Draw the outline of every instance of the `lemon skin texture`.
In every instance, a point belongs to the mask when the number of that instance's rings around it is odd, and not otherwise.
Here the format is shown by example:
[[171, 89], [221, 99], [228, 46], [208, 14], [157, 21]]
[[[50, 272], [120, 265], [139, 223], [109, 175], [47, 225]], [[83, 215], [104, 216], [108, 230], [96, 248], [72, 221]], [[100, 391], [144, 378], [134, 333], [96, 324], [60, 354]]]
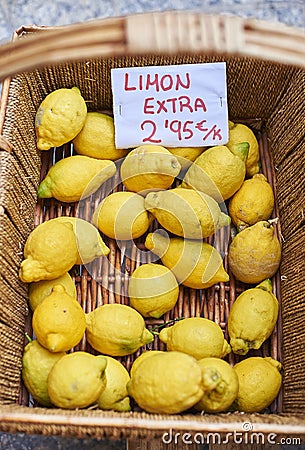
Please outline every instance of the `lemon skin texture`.
[[86, 314], [86, 332], [87, 340], [92, 347], [101, 353], [110, 356], [123, 356], [134, 353], [141, 347], [153, 341], [154, 337], [145, 326], [144, 318], [134, 309], [129, 306], [115, 303], [101, 305], [91, 312]]
[[50, 407], [52, 404], [48, 394], [47, 383], [48, 376], [52, 368], [57, 361], [67, 353], [61, 352], [55, 353], [51, 352], [39, 344], [37, 340], [34, 340], [27, 344], [24, 350], [22, 361], [22, 377], [25, 387], [32, 396], [40, 405]]
[[205, 357], [213, 357], [222, 358], [231, 351], [230, 346], [225, 339], [222, 331], [218, 324], [208, 319], [200, 317], [189, 317], [176, 322], [173, 326], [167, 327], [162, 329], [159, 335], [160, 340], [166, 344], [168, 351], [179, 351], [189, 354], [197, 359], [201, 359]]
[[48, 392], [51, 400], [54, 405], [60, 408], [68, 409], [85, 408], [93, 404], [97, 403], [99, 397], [102, 393], [106, 386], [106, 380], [105, 371], [107, 364], [106, 359], [101, 355], [95, 356], [86, 352], [79, 351], [67, 354], [56, 363], [51, 370], [47, 380], [48, 386]]
[[72, 87], [71, 89], [63, 88], [58, 89], [50, 93], [46, 97], [41, 103], [36, 113], [35, 120], [35, 127], [37, 139], [37, 146], [39, 150], [48, 150], [52, 147], [58, 147], [72, 140], [81, 130], [84, 124], [86, 118], [87, 110], [86, 102], [82, 96], [80, 90], [76, 87]]
[[66, 293], [65, 288], [61, 285], [57, 285], [53, 287], [51, 294], [42, 301], [36, 308], [33, 315], [32, 322], [33, 330], [39, 343], [50, 351], [53, 352], [67, 351], [71, 349], [79, 343], [83, 336], [86, 328], [85, 314], [77, 300]]
[[234, 406], [237, 410], [249, 413], [261, 412], [273, 402], [277, 396], [281, 387], [282, 379], [280, 372], [282, 366], [279, 362], [270, 357], [260, 358], [262, 357], [251, 357], [241, 361], [234, 366], [234, 369], [238, 377], [239, 383], [239, 391]]
[[143, 360], [134, 371], [127, 386], [129, 394], [143, 410], [151, 413], [170, 414], [175, 414], [183, 411], [191, 407], [200, 400], [203, 394], [202, 377], [200, 366], [196, 360], [191, 356], [184, 353], [176, 352], [164, 352], [157, 353]]

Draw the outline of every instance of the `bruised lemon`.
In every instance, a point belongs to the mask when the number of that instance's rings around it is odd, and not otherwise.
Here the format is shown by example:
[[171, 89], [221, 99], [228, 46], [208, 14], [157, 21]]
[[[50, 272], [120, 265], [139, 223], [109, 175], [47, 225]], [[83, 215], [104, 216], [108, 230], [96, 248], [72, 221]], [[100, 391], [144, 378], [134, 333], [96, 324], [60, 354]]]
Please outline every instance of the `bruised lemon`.
[[37, 139], [37, 146], [39, 150], [48, 150], [52, 147], [58, 147], [72, 140], [81, 130], [85, 121], [87, 113], [87, 107], [84, 99], [81, 94], [80, 90], [76, 86], [70, 89], [66, 88], [62, 88], [55, 90], [46, 96], [39, 106], [35, 119], [35, 127]]
[[51, 352], [39, 344], [38, 340], [34, 340], [27, 344], [24, 350], [22, 361], [22, 376], [25, 386], [34, 399], [42, 406], [51, 406], [51, 401], [48, 394], [47, 383], [48, 376], [52, 368], [57, 361], [67, 353], [63, 352], [56, 352], [58, 353]]
[[202, 358], [198, 362], [202, 371], [204, 393], [200, 401], [195, 406], [196, 409], [204, 412], [215, 413], [227, 411], [237, 397], [239, 385], [237, 375], [228, 362], [218, 358]]
[[123, 356], [131, 354], [137, 351], [140, 347], [153, 341], [154, 337], [145, 326], [144, 318], [133, 308], [122, 304], [115, 303], [101, 305], [91, 312], [86, 314], [86, 334], [89, 344], [100, 353], [111, 356]]
[[152, 355], [144, 359], [134, 370], [132, 374], [131, 379], [127, 386], [129, 394], [143, 410], [151, 413], [164, 414], [172, 414], [179, 413], [193, 406], [199, 401], [203, 394], [202, 376], [200, 367], [196, 359], [186, 353], [176, 352], [156, 352]]
[[111, 116], [98, 112], [88, 112], [85, 118], [83, 126], [81, 130], [73, 140], [74, 149], [77, 154], [87, 156], [98, 159], [110, 160], [115, 161], [125, 156], [128, 150], [122, 149], [117, 149], [115, 145], [115, 136], [114, 121]]
[[222, 331], [218, 324], [208, 319], [200, 317], [189, 317], [176, 322], [173, 326], [167, 327], [162, 329], [159, 335], [160, 340], [165, 343], [168, 351], [179, 351], [190, 354], [197, 359], [201, 359], [205, 357], [215, 357], [222, 358], [231, 351], [230, 345], [228, 343], [225, 339]]
[[137, 310], [141, 314], [145, 317], [151, 317], [158, 318], [173, 308], [178, 300], [179, 292], [179, 286], [175, 277], [171, 271], [163, 265], [151, 263], [140, 265], [133, 273], [129, 279], [128, 294], [131, 306]]
[[69, 350], [79, 343], [84, 334], [86, 326], [85, 314], [79, 303], [72, 297], [66, 293], [65, 288], [61, 285], [57, 285], [53, 287], [51, 294], [44, 299], [36, 308], [33, 315], [32, 322], [33, 330], [40, 344], [52, 352], [60, 352]]
[[105, 371], [107, 363], [105, 357], [101, 355], [95, 356], [86, 352], [78, 351], [66, 355], [58, 361], [54, 365], [50, 372], [47, 383], [48, 385], [48, 393], [52, 403], [56, 406], [60, 408], [68, 409], [85, 408], [98, 401], [99, 396], [101, 395], [106, 386], [106, 380]]

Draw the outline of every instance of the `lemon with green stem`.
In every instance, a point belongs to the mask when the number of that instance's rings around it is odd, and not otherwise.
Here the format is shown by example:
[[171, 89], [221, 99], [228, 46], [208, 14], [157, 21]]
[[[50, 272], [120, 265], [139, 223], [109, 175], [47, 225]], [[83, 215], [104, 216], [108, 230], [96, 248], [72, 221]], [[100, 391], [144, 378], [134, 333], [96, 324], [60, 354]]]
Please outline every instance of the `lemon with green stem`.
[[86, 332], [87, 340], [93, 348], [103, 354], [110, 356], [123, 356], [131, 354], [135, 352], [141, 347], [152, 342], [154, 338], [153, 334], [146, 328], [143, 317], [133, 308], [122, 304], [114, 303], [112, 304], [104, 304], [98, 307], [91, 312], [86, 314]]
[[249, 143], [249, 150], [246, 162], [246, 176], [250, 177], [260, 172], [260, 161], [259, 148], [258, 141], [254, 133], [249, 126], [245, 124], [229, 121], [229, 141], [226, 145], [230, 150], [237, 144], [245, 141]]
[[97, 191], [101, 185], [113, 176], [116, 172], [116, 167], [113, 161], [107, 160], [101, 160], [81, 155], [74, 155], [60, 160], [53, 165], [49, 170], [47, 174], [38, 187], [38, 198], [49, 198], [53, 197], [62, 202], [76, 202], [86, 198]]

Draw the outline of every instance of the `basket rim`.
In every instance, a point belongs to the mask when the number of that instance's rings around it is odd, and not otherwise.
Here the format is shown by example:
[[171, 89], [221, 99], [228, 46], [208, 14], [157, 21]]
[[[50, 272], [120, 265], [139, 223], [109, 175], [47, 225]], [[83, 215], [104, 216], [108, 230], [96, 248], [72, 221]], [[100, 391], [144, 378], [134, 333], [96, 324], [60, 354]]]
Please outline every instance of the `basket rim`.
[[213, 420], [213, 413], [202, 416], [192, 416], [190, 421], [189, 416], [158, 416], [145, 413], [123, 413], [103, 411], [92, 411], [91, 415], [80, 414], [76, 415], [71, 411], [60, 410], [60, 414], [40, 407], [33, 408], [15, 405], [2, 405], [0, 411], [0, 430], [18, 424], [24, 427], [33, 425], [40, 429], [46, 426], [72, 427], [72, 426], [98, 429], [119, 429], [121, 433], [126, 433], [130, 430], [139, 432], [146, 430], [153, 432], [177, 431], [186, 430], [190, 432], [214, 433], [245, 432], [244, 423], [250, 424], [253, 432], [265, 434], [272, 433], [280, 435], [305, 435], [305, 414], [261, 414], [257, 413], [251, 414], [247, 413], [217, 414], [217, 420]]
[[86, 22], [52, 27], [47, 26], [27, 25], [22, 26], [14, 33], [12, 41], [0, 46], [1, 65], [0, 70], [0, 81], [15, 74], [51, 64], [88, 58], [131, 54], [152, 53], [214, 52], [258, 58], [305, 68], [305, 32], [299, 28], [252, 18], [245, 18], [227, 14], [213, 15], [187, 10], [140, 13], [123, 16], [91, 20]]

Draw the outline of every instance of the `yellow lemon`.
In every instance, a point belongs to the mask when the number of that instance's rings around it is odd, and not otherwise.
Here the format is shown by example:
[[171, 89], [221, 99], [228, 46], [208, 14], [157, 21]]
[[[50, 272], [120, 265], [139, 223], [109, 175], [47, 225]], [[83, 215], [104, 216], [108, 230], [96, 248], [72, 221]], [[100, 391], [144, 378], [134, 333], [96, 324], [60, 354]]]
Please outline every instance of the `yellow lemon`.
[[53, 287], [51, 294], [44, 299], [36, 308], [33, 315], [32, 322], [33, 330], [39, 343], [50, 351], [55, 352], [67, 351], [79, 343], [84, 334], [86, 326], [85, 314], [80, 305], [75, 299], [66, 293], [65, 289], [61, 284]]
[[51, 406], [51, 402], [48, 394], [47, 385], [47, 380], [51, 369], [58, 360], [66, 354], [65, 352], [52, 353], [39, 344], [37, 340], [34, 340], [27, 344], [24, 350], [22, 361], [22, 376], [26, 389], [39, 404], [43, 406]]
[[116, 192], [109, 195], [101, 202], [93, 214], [92, 221], [97, 226], [100, 231], [110, 238], [120, 240], [130, 240], [138, 238], [146, 232], [152, 220], [152, 216], [147, 212], [144, 206], [144, 198], [136, 193], [123, 191], [121, 192]]
[[130, 376], [132, 377], [136, 369], [141, 362], [147, 358], [152, 356], [156, 354], [157, 353], [163, 353], [162, 351], [156, 350], [146, 350], [146, 351], [142, 353], [133, 361], [130, 371]]
[[255, 224], [239, 232], [233, 239], [229, 247], [228, 258], [230, 268], [234, 276], [242, 282], [251, 284], [258, 283], [266, 279], [271, 277], [275, 274], [279, 267], [281, 259], [281, 245], [274, 231], [273, 225], [266, 221], [260, 221]]
[[271, 187], [266, 178], [263, 174], [256, 174], [251, 179], [245, 180], [239, 190], [234, 194], [229, 203], [229, 213], [233, 222], [239, 230], [247, 226], [252, 225], [260, 221], [269, 219], [272, 213], [274, 206], [274, 195]]
[[43, 280], [36, 282], [30, 283], [28, 288], [29, 304], [33, 312], [38, 305], [44, 300], [44, 298], [51, 294], [52, 290], [55, 285], [62, 285], [65, 289], [68, 294], [76, 299], [77, 294], [76, 293], [76, 287], [74, 282], [68, 272], [63, 275], [55, 279], [51, 280]]
[[150, 191], [157, 190], [166, 189], [171, 186], [175, 178], [179, 174], [181, 167], [177, 159], [172, 153], [162, 146], [148, 145], [143, 145], [132, 150], [125, 158], [121, 166], [120, 173], [122, 181], [128, 191], [138, 192], [144, 195]]
[[199, 402], [195, 405], [195, 409], [205, 412], [211, 413], [215, 413], [227, 411], [237, 397], [239, 387], [237, 374], [227, 361], [217, 358], [203, 358], [198, 361], [202, 372], [204, 391], [203, 395]]
[[97, 191], [102, 184], [114, 175], [116, 171], [116, 167], [113, 161], [107, 160], [100, 160], [81, 155], [75, 155], [63, 159], [54, 164], [50, 169], [38, 188], [38, 198], [49, 198], [53, 197], [62, 202], [75, 202], [85, 198]]
[[127, 386], [129, 394], [143, 410], [151, 413], [172, 414], [178, 413], [184, 411], [193, 406], [199, 401], [203, 394], [202, 376], [200, 367], [196, 359], [191, 356], [184, 353], [176, 352], [161, 352], [144, 359], [133, 372], [131, 379]]
[[151, 317], [158, 318], [173, 308], [178, 300], [179, 292], [179, 286], [175, 277], [169, 269], [159, 264], [149, 263], [140, 266], [133, 272], [129, 280], [128, 293], [131, 306], [137, 310], [141, 314], [145, 317]]
[[78, 253], [77, 244], [71, 223], [58, 222], [53, 219], [44, 222], [39, 225], [31, 232], [26, 241], [24, 249], [24, 259], [21, 264], [19, 272], [19, 276], [22, 281], [28, 283], [44, 280], [48, 280], [58, 278], [70, 270], [76, 262]]
[[161, 232], [157, 231], [147, 235], [145, 242], [146, 247], [160, 257], [163, 264], [172, 271], [179, 283], [195, 289], [205, 289], [219, 282], [225, 282], [229, 280], [229, 276], [224, 269], [221, 256], [217, 250], [211, 245], [200, 240], [196, 240], [184, 239], [180, 237], [174, 237], [170, 238]]
[[41, 103], [37, 111], [35, 119], [35, 126], [37, 138], [37, 146], [39, 150], [47, 150], [54, 146], [58, 147], [73, 139], [81, 130], [85, 122], [87, 111], [87, 107], [84, 99], [81, 95], [80, 91], [76, 86], [70, 89], [62, 88], [55, 90], [46, 96], [46, 97]]
[[145, 207], [157, 220], [165, 229], [176, 235], [189, 239], [202, 239], [210, 236], [222, 227], [230, 224], [230, 217], [221, 211], [217, 202], [211, 197], [201, 192], [191, 189], [179, 188], [149, 193], [145, 199]]
[[95, 356], [88, 353], [79, 351], [68, 354], [59, 360], [53, 367], [50, 372], [47, 383], [49, 396], [53, 404], [58, 407], [68, 409], [85, 408], [98, 401], [99, 397], [105, 388], [106, 384], [105, 370], [107, 363], [106, 359], [101, 355]]
[[115, 145], [115, 138], [114, 121], [111, 116], [98, 112], [88, 112], [84, 122], [84, 126], [78, 135], [73, 140], [74, 149], [76, 153], [98, 159], [103, 159], [115, 161], [125, 156], [128, 150], [122, 149], [117, 149]]
[[113, 304], [105, 304], [96, 308], [96, 309], [86, 315], [86, 333], [89, 344], [96, 350], [103, 354], [111, 356], [123, 356], [134, 353], [141, 347], [153, 341], [154, 337], [145, 326], [144, 318], [133, 308], [122, 304], [115, 303]]
[[258, 142], [255, 135], [251, 129], [247, 125], [239, 123], [235, 123], [229, 120], [229, 142], [225, 145], [230, 149], [232, 149], [234, 145], [238, 144], [242, 142], [249, 142], [249, 151], [248, 156], [246, 162], [246, 172], [247, 176], [252, 176], [258, 173], [260, 169], [259, 160], [260, 159], [259, 152], [259, 147]]
[[281, 368], [281, 363], [270, 357], [250, 357], [241, 361], [234, 366], [234, 369], [238, 377], [239, 385], [238, 395], [234, 404], [234, 405], [237, 410], [249, 413], [261, 412], [273, 402], [277, 396], [281, 387], [282, 379], [280, 372]]
[[187, 188], [191, 188], [205, 193], [213, 197], [216, 201], [221, 202], [231, 197], [241, 186], [244, 180], [246, 173], [246, 167], [245, 163], [248, 155], [249, 145], [246, 141], [234, 146], [230, 149], [226, 146], [215, 146], [208, 149], [199, 156], [189, 168], [185, 175], [181, 186]]
[[97, 228], [92, 224], [86, 220], [80, 218], [74, 217], [62, 216], [51, 220], [56, 222], [65, 223], [69, 223], [72, 225], [75, 239], [77, 247], [77, 255], [76, 259], [75, 264], [85, 264], [91, 262], [96, 258], [103, 256], [107, 256], [110, 252], [110, 250], [103, 240]]
[[189, 317], [176, 322], [173, 326], [167, 327], [162, 329], [159, 335], [160, 340], [165, 343], [168, 351], [178, 351], [190, 354], [197, 359], [201, 359], [207, 357], [214, 357], [221, 358], [230, 353], [231, 349], [229, 344], [225, 339], [220, 326], [213, 321], [202, 317]]
[[207, 147], [179, 147], [169, 148], [168, 146], [167, 150], [169, 150], [177, 159], [181, 166], [181, 170], [184, 170], [188, 168], [195, 160]]
[[263, 343], [271, 334], [275, 326], [278, 316], [278, 302], [272, 291], [272, 285], [270, 279], [266, 279], [254, 288], [248, 289], [243, 292], [237, 297], [230, 310], [228, 321], [228, 330], [230, 338], [230, 344], [234, 353], [243, 355], [247, 354], [250, 349], [259, 349]]
[[129, 382], [130, 378], [129, 374], [125, 367], [117, 360], [113, 358], [108, 356], [104, 356], [107, 362], [105, 373], [106, 381], [106, 386], [101, 394], [98, 399], [98, 405], [100, 409], [107, 410], [113, 410], [121, 412], [130, 411], [130, 401], [127, 390], [127, 383]]

